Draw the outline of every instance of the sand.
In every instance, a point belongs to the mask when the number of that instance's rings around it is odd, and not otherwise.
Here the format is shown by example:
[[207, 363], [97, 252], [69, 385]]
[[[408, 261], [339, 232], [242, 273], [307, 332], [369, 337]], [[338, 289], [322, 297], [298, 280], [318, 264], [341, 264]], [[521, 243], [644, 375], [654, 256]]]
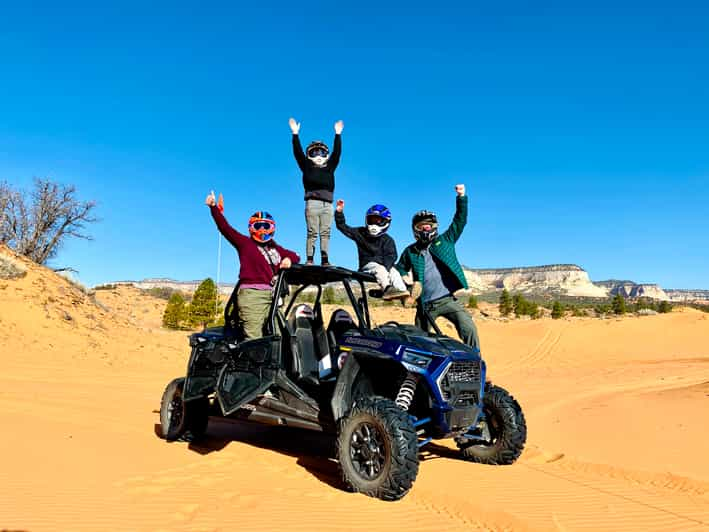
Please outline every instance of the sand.
[[[187, 333], [161, 330], [159, 324], [165, 302], [126, 288], [96, 293], [102, 308], [74, 286], [45, 269], [27, 263], [28, 275], [18, 280], [0, 280], [0, 529], [30, 530], [402, 530], [709, 530], [709, 414], [709, 315], [690, 309], [643, 318], [543, 320], [504, 322], [477, 317], [490, 379], [513, 392], [524, 408], [529, 429], [528, 446], [517, 464], [503, 468], [461, 462], [450, 442], [436, 442], [423, 455], [419, 475], [411, 492], [400, 502], [386, 503], [342, 490], [329, 439], [311, 432], [211, 420], [207, 444], [167, 443], [155, 435], [160, 396], [167, 381], [184, 373], [188, 354]], [[411, 321], [412, 310], [375, 309], [374, 321]]]

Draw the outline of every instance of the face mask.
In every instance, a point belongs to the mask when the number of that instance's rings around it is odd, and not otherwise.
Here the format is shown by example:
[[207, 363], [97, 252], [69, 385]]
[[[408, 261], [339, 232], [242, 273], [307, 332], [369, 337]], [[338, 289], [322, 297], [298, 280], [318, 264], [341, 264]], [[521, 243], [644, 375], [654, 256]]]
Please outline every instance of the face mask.
[[319, 156], [309, 157], [309, 158], [316, 166], [321, 167], [325, 166], [326, 163], [328, 159], [328, 157], [323, 157], [325, 156], [317, 155]]
[[378, 225], [367, 225], [367, 229], [370, 235], [375, 237], [378, 236], [384, 232], [385, 228]]

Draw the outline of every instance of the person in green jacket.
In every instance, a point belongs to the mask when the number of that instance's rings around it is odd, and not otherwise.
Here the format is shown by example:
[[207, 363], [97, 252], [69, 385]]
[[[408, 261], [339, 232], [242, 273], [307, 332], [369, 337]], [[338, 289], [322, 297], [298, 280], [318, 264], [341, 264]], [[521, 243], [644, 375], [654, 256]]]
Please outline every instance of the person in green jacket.
[[[452, 322], [463, 342], [479, 349], [479, 339], [476, 327], [471, 316], [453, 295], [457, 290], [468, 288], [467, 282], [455, 252], [455, 244], [460, 237], [467, 221], [468, 201], [464, 185], [456, 185], [456, 210], [452, 223], [446, 231], [439, 235], [438, 230], [438, 221], [435, 213], [428, 211], [418, 211], [412, 219], [412, 228], [416, 242], [408, 246], [401, 255], [395, 267], [403, 276], [412, 271], [415, 290], [413, 296], [417, 301], [416, 325], [427, 331], [430, 327], [426, 313], [434, 320], [441, 315]], [[420, 295], [416, 293], [416, 286], [420, 286]]]

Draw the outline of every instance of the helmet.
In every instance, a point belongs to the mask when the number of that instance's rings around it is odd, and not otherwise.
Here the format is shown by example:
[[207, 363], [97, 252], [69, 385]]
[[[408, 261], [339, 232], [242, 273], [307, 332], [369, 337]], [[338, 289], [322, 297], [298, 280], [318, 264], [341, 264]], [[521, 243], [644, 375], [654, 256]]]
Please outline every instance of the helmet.
[[327, 145], [321, 141], [317, 140], [312, 142], [307, 146], [306, 151], [306, 155], [312, 162], [318, 166], [324, 166], [328, 158], [329, 154], [329, 149]]
[[412, 223], [412, 227], [415, 239], [424, 244], [430, 244], [438, 235], [438, 221], [435, 213], [430, 211], [423, 210], [418, 212], [413, 216]]
[[266, 243], [272, 240], [275, 233], [276, 224], [271, 214], [265, 211], [257, 211], [250, 217], [248, 227], [251, 238], [260, 243]]
[[365, 218], [365, 223], [368, 231], [371, 236], [381, 236], [387, 231], [391, 223], [392, 217], [390, 210], [386, 206], [379, 204], [375, 204], [367, 210]]

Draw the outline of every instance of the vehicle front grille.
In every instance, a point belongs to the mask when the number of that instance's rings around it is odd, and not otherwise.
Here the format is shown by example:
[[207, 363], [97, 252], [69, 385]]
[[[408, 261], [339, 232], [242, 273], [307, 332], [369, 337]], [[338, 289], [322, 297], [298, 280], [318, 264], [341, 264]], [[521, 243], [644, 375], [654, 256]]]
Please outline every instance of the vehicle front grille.
[[463, 406], [469, 404], [477, 404], [478, 400], [478, 394], [481, 382], [481, 361], [471, 360], [466, 361], [455, 361], [450, 364], [443, 377], [439, 381], [441, 394], [444, 400], [448, 402], [452, 400], [453, 404]]

